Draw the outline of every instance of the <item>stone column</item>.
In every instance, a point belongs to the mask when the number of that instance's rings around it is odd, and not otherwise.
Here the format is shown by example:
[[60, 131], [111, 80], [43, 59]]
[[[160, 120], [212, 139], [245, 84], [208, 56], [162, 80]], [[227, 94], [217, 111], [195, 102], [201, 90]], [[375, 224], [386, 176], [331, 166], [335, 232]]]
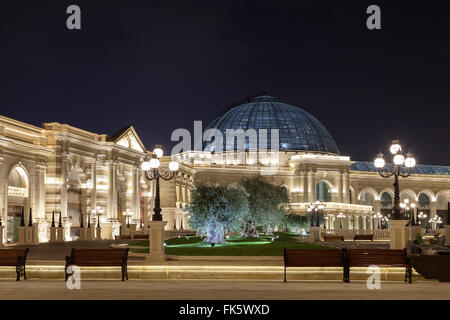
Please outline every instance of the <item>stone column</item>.
[[149, 218], [149, 203], [150, 199], [146, 194], [143, 199], [143, 220], [144, 232], [147, 232], [148, 228]]
[[[446, 237], [445, 244], [443, 245], [447, 246], [450, 246], [450, 225], [446, 225], [444, 226], [445, 230], [445, 239]], [[449, 213], [450, 215], [450, 212]]]
[[350, 178], [348, 170], [345, 170], [343, 174], [343, 199], [344, 203], [350, 203]]
[[112, 203], [111, 208], [111, 218], [115, 221], [117, 221], [118, 217], [117, 198], [117, 167], [118, 163], [113, 161], [112, 166], [111, 178], [112, 188], [112, 195], [111, 199]]
[[163, 262], [167, 260], [165, 253], [164, 241], [165, 239], [165, 226], [167, 223], [167, 221], [152, 221], [149, 223], [150, 229], [150, 244], [149, 248], [150, 248], [149, 256], [145, 259], [151, 262]]
[[185, 230], [189, 230], [190, 229], [189, 222], [188, 213], [183, 213], [183, 226]]
[[314, 169], [310, 169], [312, 170], [308, 171], [308, 196], [309, 202], [314, 202], [315, 200], [315, 171]]
[[45, 163], [40, 163], [36, 165], [37, 172], [36, 185], [36, 198], [37, 210], [36, 214], [37, 214], [36, 218], [40, 219], [44, 219], [46, 218], [45, 211], [46, 198], [45, 181], [45, 177], [46, 167]]
[[0, 227], [0, 248], [4, 248], [3, 241], [3, 233], [4, 227], [2, 224]]
[[97, 187], [96, 178], [96, 163], [94, 162], [92, 163], [91, 164], [91, 185], [92, 187], [90, 193], [90, 206], [91, 208], [95, 208], [96, 206], [96, 185]]
[[67, 165], [68, 157], [66, 152], [65, 151], [61, 157], [61, 178], [60, 199], [60, 210], [64, 218], [68, 219], [67, 202]]
[[389, 221], [390, 227], [390, 249], [404, 249], [405, 247], [406, 241], [406, 226], [408, 222], [408, 220], [391, 220]]
[[320, 236], [319, 231], [320, 233], [320, 227], [310, 226], [309, 229], [310, 237], [309, 235], [309, 240], [314, 241], [320, 241]]
[[435, 217], [437, 213], [436, 206], [436, 201], [431, 200], [430, 205], [430, 217], [428, 218], [432, 218]]
[[134, 218], [132, 215], [131, 219], [140, 217], [140, 206], [139, 177], [139, 172], [138, 168], [134, 167], [132, 169], [132, 182], [133, 186], [132, 201], [132, 206], [131, 211], [133, 212], [134, 216]]
[[362, 217], [363, 223], [362, 229], [365, 230], [367, 229], [366, 220], [366, 216], [363, 215]]
[[337, 201], [340, 203], [344, 202], [343, 201], [343, 174], [342, 170], [340, 170], [337, 175], [335, 183], [336, 183], [337, 195]]
[[26, 242], [26, 227], [24, 226], [19, 226], [18, 229], [18, 244], [20, 245], [24, 245]]
[[308, 194], [309, 192], [308, 179], [308, 175], [306, 171], [301, 171], [301, 182], [303, 185], [303, 202], [309, 202]]

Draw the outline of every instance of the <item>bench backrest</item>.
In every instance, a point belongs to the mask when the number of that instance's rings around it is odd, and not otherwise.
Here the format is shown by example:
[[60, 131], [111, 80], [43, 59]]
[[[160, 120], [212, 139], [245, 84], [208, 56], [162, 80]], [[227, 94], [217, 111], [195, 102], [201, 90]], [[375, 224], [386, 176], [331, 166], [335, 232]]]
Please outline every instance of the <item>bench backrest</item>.
[[3, 263], [13, 263], [17, 264], [19, 256], [23, 259], [23, 263], [25, 263], [27, 255], [29, 251], [29, 247], [24, 249], [0, 249], [0, 264]]
[[149, 235], [141, 234], [136, 234], [135, 236], [134, 234], [134, 239], [148, 239], [149, 237]]
[[371, 234], [367, 234], [369, 235], [356, 235], [354, 236], [354, 240], [373, 240], [373, 235]]
[[404, 266], [408, 265], [408, 261], [407, 254], [405, 249], [396, 250], [392, 249], [348, 249], [347, 254], [349, 266], [368, 266], [372, 265], [383, 266]]
[[324, 236], [324, 241], [328, 241], [326, 242], [333, 241], [344, 241], [344, 237], [342, 236]]
[[129, 248], [119, 249], [114, 248], [108, 249], [82, 249], [72, 248], [71, 257], [72, 263], [76, 264], [79, 263], [84, 263], [97, 262], [95, 263], [107, 262], [111, 263], [115, 262], [120, 263], [127, 260]]
[[284, 259], [286, 267], [316, 267], [340, 267], [344, 266], [345, 259], [344, 258], [344, 254], [342, 249], [284, 249]]

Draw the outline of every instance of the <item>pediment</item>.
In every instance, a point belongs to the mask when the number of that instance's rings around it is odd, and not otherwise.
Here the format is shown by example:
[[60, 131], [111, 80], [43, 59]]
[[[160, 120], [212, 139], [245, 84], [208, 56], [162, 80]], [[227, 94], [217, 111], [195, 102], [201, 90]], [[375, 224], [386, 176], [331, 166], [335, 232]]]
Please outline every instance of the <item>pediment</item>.
[[129, 126], [119, 131], [113, 138], [114, 143], [126, 148], [141, 152], [145, 152], [145, 148], [142, 142], [138, 136], [136, 132], [132, 126]]

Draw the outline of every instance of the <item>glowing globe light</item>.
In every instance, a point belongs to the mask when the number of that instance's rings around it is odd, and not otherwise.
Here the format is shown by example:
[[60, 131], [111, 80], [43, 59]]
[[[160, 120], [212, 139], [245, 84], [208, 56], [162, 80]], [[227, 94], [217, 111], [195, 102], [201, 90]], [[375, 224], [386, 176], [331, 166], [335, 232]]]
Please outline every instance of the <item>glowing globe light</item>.
[[397, 165], [402, 165], [405, 161], [405, 159], [403, 155], [399, 154], [398, 154], [394, 156], [393, 162]]
[[156, 145], [155, 149], [153, 150], [153, 154], [158, 158], [162, 157], [163, 155], [163, 151], [161, 147], [159, 146], [161, 145]]
[[408, 154], [406, 159], [405, 161], [405, 165], [406, 167], [411, 168], [415, 166], [416, 162], [415, 158], [411, 156], [413, 155], [412, 154]]
[[145, 161], [141, 163], [141, 170], [145, 171], [149, 171], [151, 169], [151, 165], [149, 161]]
[[160, 164], [160, 161], [158, 159], [154, 158], [152, 159], [151, 159], [149, 163], [150, 163], [150, 167], [154, 169], [159, 168]]
[[383, 168], [385, 165], [385, 160], [381, 157], [379, 157], [374, 160], [374, 166], [377, 168]]
[[401, 151], [401, 147], [398, 140], [394, 140], [392, 143], [391, 148], [390, 146], [390, 151], [392, 154], [396, 154]]
[[175, 161], [173, 161], [169, 163], [169, 169], [172, 171], [178, 171], [179, 167], [179, 163]]

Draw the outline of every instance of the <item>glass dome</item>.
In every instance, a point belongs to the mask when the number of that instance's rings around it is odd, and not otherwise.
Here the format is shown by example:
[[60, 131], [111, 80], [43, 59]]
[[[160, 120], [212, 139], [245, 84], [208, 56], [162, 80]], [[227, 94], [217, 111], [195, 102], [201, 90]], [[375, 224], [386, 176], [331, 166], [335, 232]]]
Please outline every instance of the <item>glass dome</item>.
[[[274, 97], [263, 95], [249, 99], [246, 103], [244, 103], [225, 110], [213, 120], [205, 130], [214, 128], [221, 131], [225, 141], [227, 129], [244, 129], [242, 130], [255, 129], [257, 133], [259, 129], [267, 129], [267, 147], [270, 148], [271, 134], [270, 129], [279, 129], [279, 146], [280, 150], [303, 150], [335, 154], [339, 154], [338, 148], [334, 139], [324, 126], [314, 117], [305, 111], [297, 107], [282, 102]], [[227, 150], [238, 148], [236, 140], [234, 146], [226, 144], [224, 140]], [[249, 148], [248, 137], [245, 143], [247, 151]]]

